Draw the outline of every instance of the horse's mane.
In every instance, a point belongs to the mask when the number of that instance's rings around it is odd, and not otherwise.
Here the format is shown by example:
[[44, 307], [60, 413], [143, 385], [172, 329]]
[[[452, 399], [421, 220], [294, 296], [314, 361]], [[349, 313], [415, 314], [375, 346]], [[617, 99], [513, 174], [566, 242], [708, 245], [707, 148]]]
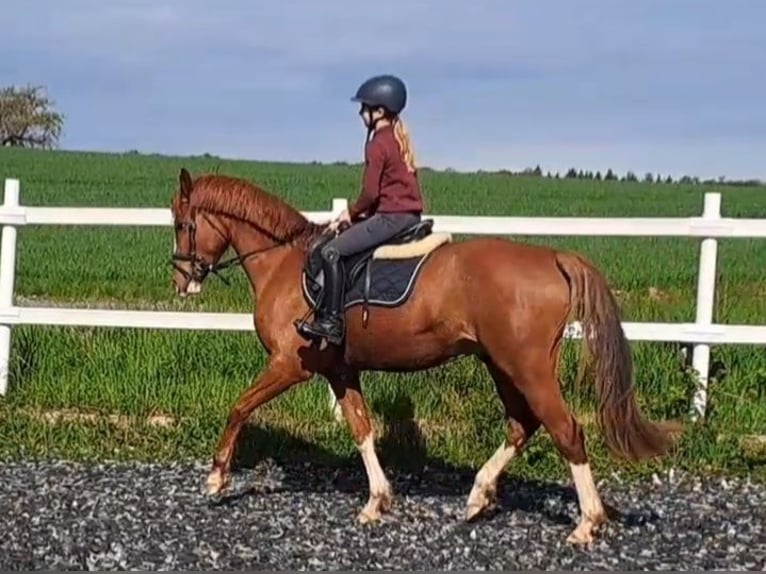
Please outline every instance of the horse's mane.
[[286, 243], [292, 243], [305, 248], [326, 226], [311, 222], [298, 211], [281, 199], [244, 179], [218, 174], [204, 174], [195, 179], [191, 196], [192, 205], [210, 212], [231, 217], [249, 223], [270, 235], [276, 240]]

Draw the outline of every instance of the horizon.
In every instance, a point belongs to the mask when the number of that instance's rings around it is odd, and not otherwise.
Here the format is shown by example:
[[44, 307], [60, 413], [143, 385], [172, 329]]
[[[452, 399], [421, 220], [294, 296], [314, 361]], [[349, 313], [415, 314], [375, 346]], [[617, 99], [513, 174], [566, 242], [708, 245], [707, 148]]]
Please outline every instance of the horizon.
[[[571, 168], [582, 171], [666, 175], [731, 180], [766, 180], [766, 112], [758, 96], [766, 86], [763, 70], [766, 39], [758, 24], [766, 13], [765, 3], [743, 0], [720, 3], [680, 0], [670, 5], [654, 0], [636, 3], [584, 0], [573, 7], [562, 0], [508, 4], [498, 0], [486, 0], [482, 10], [456, 2], [399, 3], [401, 12], [381, 13], [377, 29], [367, 27], [369, 15], [347, 0], [334, 0], [320, 4], [297, 0], [288, 5], [254, 5], [235, 0], [215, 8], [199, 0], [137, 0], [127, 7], [80, 0], [63, 4], [50, 0], [35, 0], [39, 10], [29, 10], [30, 0], [10, 0], [6, 11], [6, 32], [0, 39], [0, 84], [44, 84], [65, 118], [61, 151], [158, 154], [169, 156], [213, 156], [231, 160], [324, 164], [361, 162], [364, 132], [350, 97], [364, 78], [379, 72], [395, 72], [406, 81], [410, 94], [404, 116], [413, 135], [418, 164], [435, 170], [520, 172], [539, 165], [544, 173], [564, 174]], [[42, 10], [50, 16], [45, 22], [37, 18]], [[427, 34], [418, 23], [428, 19]]]

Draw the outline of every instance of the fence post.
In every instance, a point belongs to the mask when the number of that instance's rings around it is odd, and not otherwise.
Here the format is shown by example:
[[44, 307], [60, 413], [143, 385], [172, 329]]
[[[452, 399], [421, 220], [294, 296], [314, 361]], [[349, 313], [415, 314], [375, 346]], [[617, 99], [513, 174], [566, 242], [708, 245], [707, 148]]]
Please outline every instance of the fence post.
[[[0, 308], [9, 308], [13, 306], [13, 299], [15, 279], [15, 274], [17, 230], [13, 225], [4, 225], [2, 229], [0, 252]], [[0, 325], [0, 395], [6, 395], [7, 391], [10, 360], [11, 334], [11, 325]], [[19, 179], [6, 179], [4, 185], [4, 196], [3, 207], [14, 209], [19, 208]]]
[[[708, 326], [712, 324], [715, 298], [717, 255], [718, 240], [714, 238], [704, 238], [701, 243], [700, 250], [695, 323], [698, 326]], [[707, 403], [707, 392], [710, 364], [710, 346], [706, 344], [698, 344], [693, 347], [692, 365], [696, 372], [697, 384], [693, 399], [693, 420], [697, 420], [700, 416], [704, 417]], [[702, 218], [708, 220], [717, 220], [721, 218], [721, 193], [705, 193]]]
[[[341, 407], [336, 398], [330, 386], [328, 385], [330, 393], [330, 406], [335, 420], [339, 423], [343, 423], [344, 419]], [[334, 198], [332, 201], [332, 206], [331, 210], [334, 218], [348, 208], [348, 201], [344, 198]]]

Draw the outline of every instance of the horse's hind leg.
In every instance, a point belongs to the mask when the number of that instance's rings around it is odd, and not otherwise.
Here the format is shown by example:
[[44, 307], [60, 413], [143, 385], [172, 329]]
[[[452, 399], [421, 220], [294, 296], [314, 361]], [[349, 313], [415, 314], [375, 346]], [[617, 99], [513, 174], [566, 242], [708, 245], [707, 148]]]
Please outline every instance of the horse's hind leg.
[[518, 390], [524, 395], [531, 410], [540, 420], [550, 434], [558, 450], [569, 463], [578, 499], [581, 515], [580, 522], [567, 539], [570, 543], [583, 544], [593, 541], [593, 531], [606, 521], [606, 514], [595, 485], [586, 453], [582, 428], [564, 401], [556, 374], [556, 361], [558, 353], [552, 353], [546, 348], [525, 348], [523, 352], [519, 353], [514, 357], [512, 369]]
[[506, 439], [478, 472], [466, 504], [465, 519], [470, 521], [495, 503], [499, 476], [514, 456], [520, 452], [525, 444], [539, 427], [540, 422], [532, 412], [524, 397], [515, 386], [511, 377], [490, 360], [485, 360], [488, 370], [493, 379], [498, 393], [504, 406], [506, 425]]

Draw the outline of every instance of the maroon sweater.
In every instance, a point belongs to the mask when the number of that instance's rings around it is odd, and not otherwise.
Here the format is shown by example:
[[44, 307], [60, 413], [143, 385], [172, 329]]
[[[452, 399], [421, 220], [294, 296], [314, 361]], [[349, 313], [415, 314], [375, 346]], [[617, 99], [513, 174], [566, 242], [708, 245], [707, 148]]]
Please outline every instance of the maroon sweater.
[[424, 206], [417, 175], [408, 171], [395, 138], [392, 126], [388, 125], [376, 131], [371, 141], [365, 145], [365, 168], [363, 178], [362, 192], [357, 200], [349, 209], [349, 216], [353, 222], [363, 214], [371, 215], [377, 212], [386, 213], [406, 212], [413, 213], [422, 213]]

